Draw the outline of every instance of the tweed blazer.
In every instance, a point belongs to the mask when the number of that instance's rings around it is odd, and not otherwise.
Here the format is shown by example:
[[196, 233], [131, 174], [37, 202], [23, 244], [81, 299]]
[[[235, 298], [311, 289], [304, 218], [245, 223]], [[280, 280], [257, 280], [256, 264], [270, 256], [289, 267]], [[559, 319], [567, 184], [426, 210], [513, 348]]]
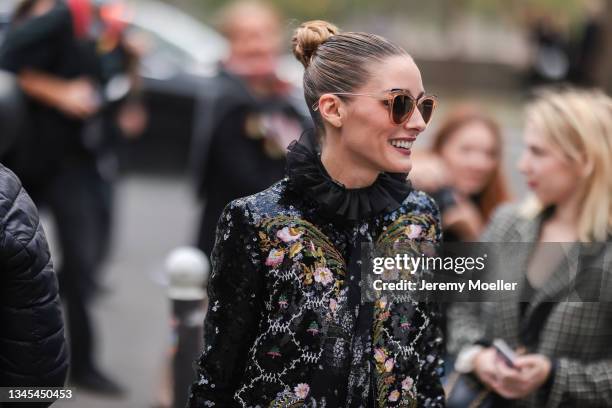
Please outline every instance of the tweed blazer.
[[[609, 240], [587, 261], [577, 263], [576, 279], [587, 279], [595, 273], [592, 265], [599, 265], [601, 285], [601, 301], [595, 302], [577, 301], [572, 297], [567, 268], [572, 268], [566, 264], [559, 265], [540, 289], [536, 290], [522, 317], [522, 327], [531, 320], [537, 319], [538, 311], [548, 303], [551, 308], [546, 318], [541, 324], [539, 338], [527, 349], [531, 353], [538, 353], [548, 356], [555, 364], [551, 385], [546, 391], [541, 390], [528, 398], [515, 402], [512, 406], [553, 408], [560, 407], [612, 407], [612, 307], [610, 286], [612, 272]], [[500, 207], [481, 239], [485, 242], [537, 242], [543, 216], [530, 217], [522, 216], [514, 205]], [[513, 348], [522, 345], [520, 333], [521, 320], [519, 301], [515, 303], [510, 302], [488, 303], [485, 307], [487, 339], [504, 338]], [[526, 270], [530, 255], [527, 251], [515, 260], [515, 265]]]

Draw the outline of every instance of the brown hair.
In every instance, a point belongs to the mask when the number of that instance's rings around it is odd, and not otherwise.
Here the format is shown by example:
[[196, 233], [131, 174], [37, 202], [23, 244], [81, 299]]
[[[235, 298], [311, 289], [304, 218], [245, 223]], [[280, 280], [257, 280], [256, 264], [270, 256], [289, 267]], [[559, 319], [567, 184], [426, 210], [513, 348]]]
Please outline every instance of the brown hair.
[[333, 24], [320, 20], [303, 22], [295, 31], [292, 40], [294, 56], [305, 66], [303, 81], [305, 99], [314, 121], [321, 131], [323, 128], [323, 122], [320, 114], [311, 108], [323, 93], [344, 92], [353, 92], [361, 85], [369, 80], [371, 73], [368, 64], [381, 61], [388, 57], [399, 55], [409, 55], [404, 49], [377, 35], [360, 32], [347, 32], [343, 33]]
[[434, 153], [440, 155], [443, 148], [450, 140], [455, 132], [464, 126], [476, 122], [481, 123], [487, 127], [495, 139], [497, 148], [496, 153], [498, 158], [498, 162], [493, 174], [487, 184], [479, 195], [478, 200], [478, 207], [484, 219], [488, 221], [494, 209], [500, 204], [511, 199], [511, 197], [505, 176], [504, 176], [501, 164], [502, 150], [502, 140], [500, 128], [496, 121], [486, 114], [482, 113], [482, 109], [474, 106], [465, 105], [458, 108], [449, 114], [439, 128], [433, 138], [431, 149]]
[[17, 3], [14, 9], [11, 20], [12, 23], [17, 23], [25, 19], [37, 3], [37, 0], [22, 0]]

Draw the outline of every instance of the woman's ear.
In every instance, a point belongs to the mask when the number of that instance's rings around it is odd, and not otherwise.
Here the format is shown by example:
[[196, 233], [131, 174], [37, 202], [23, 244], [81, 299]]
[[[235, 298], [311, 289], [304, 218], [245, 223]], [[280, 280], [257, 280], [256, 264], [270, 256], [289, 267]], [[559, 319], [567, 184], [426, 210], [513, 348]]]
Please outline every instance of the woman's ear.
[[343, 110], [342, 102], [338, 96], [331, 94], [323, 94], [319, 99], [318, 105], [321, 116], [325, 122], [334, 127], [339, 128], [342, 126], [343, 120], [343, 116], [344, 108]]

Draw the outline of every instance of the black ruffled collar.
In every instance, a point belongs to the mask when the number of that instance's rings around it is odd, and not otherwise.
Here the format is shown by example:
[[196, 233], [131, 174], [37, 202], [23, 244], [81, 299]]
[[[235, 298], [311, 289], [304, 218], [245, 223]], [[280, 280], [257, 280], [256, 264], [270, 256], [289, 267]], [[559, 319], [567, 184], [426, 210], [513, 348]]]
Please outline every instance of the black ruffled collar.
[[321, 162], [313, 132], [305, 132], [299, 140], [291, 143], [288, 148], [287, 159], [287, 175], [290, 185], [295, 191], [302, 192], [319, 204], [322, 210], [330, 216], [335, 217], [341, 217], [345, 220], [352, 221], [362, 220], [383, 212], [390, 212], [398, 208], [412, 190], [410, 182], [406, 180], [407, 174], [403, 173], [381, 173], [373, 184], [367, 187], [354, 189], [348, 189], [329, 175]]

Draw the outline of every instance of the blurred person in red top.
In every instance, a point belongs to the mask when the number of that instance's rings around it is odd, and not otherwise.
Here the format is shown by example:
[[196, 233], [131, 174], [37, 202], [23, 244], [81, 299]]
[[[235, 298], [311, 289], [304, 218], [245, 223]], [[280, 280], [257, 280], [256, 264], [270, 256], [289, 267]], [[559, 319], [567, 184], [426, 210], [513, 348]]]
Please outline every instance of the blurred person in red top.
[[99, 17], [97, 6], [88, 0], [24, 0], [18, 5], [10, 28], [0, 51], [0, 67], [15, 73], [27, 100], [27, 119], [25, 127], [6, 158], [7, 164], [20, 178], [38, 205], [48, 207], [55, 221], [61, 256], [59, 272], [60, 290], [67, 309], [71, 354], [71, 382], [79, 387], [109, 395], [121, 395], [123, 389], [100, 370], [94, 359], [96, 338], [90, 313], [91, 301], [98, 289], [97, 276], [108, 245], [110, 218], [109, 195], [110, 181], [103, 165], [105, 139], [110, 133], [107, 127], [108, 118], [118, 101], [110, 97], [105, 87], [114, 75], [108, 65], [110, 59], [102, 51], [101, 42], [108, 31]]

